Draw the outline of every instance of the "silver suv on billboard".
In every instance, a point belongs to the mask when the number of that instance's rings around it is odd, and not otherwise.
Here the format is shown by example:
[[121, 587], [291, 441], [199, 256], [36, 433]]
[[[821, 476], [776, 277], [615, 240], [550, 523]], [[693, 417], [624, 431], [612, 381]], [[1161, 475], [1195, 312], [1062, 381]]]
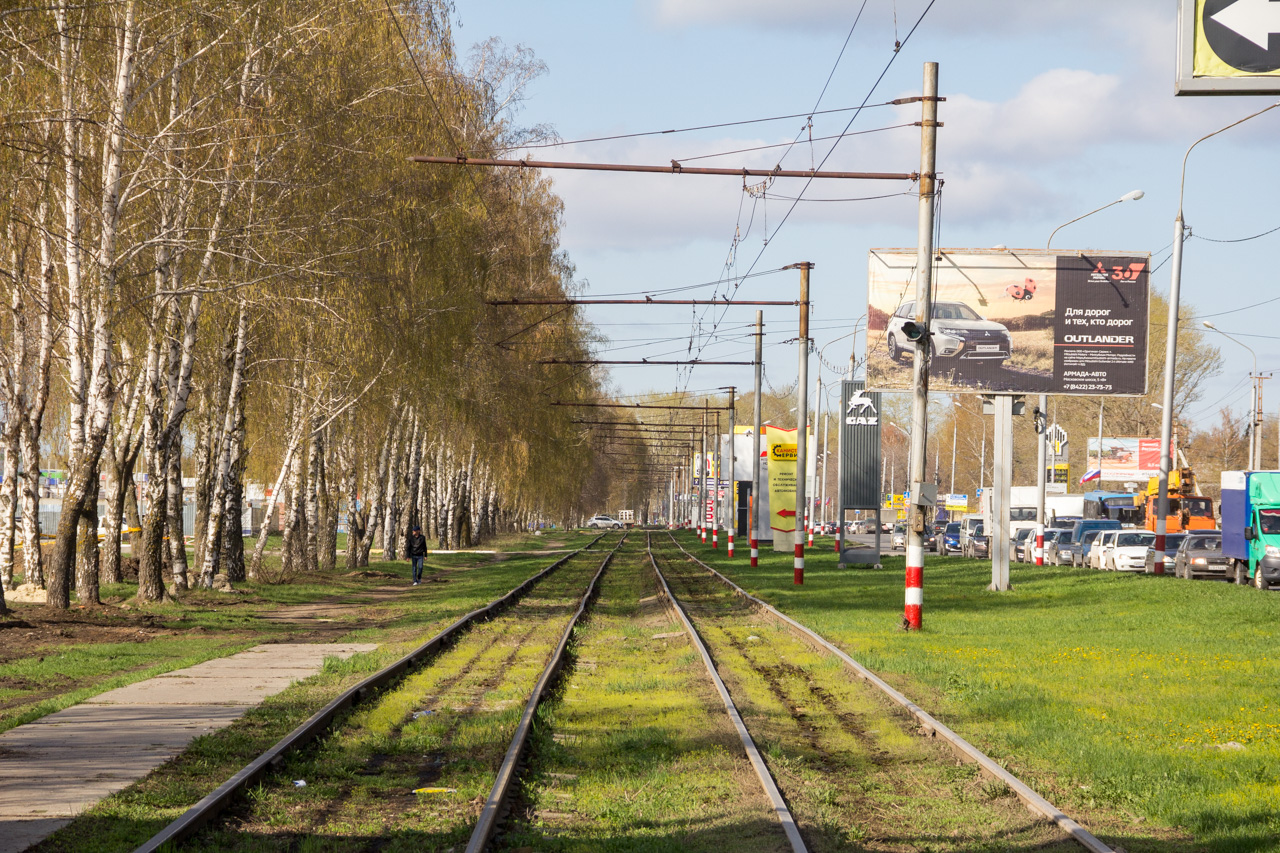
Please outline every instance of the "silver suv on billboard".
[[[985, 319], [964, 302], [938, 302], [933, 305], [930, 333], [934, 359], [953, 359], [958, 362], [974, 360], [993, 361], [1003, 364], [1011, 355], [1011, 337], [1008, 329], [1002, 324]], [[888, 321], [886, 339], [889, 356], [896, 363], [903, 353], [910, 356], [913, 348], [903, 330], [903, 325], [913, 319], [915, 302], [911, 301], [901, 305]]]

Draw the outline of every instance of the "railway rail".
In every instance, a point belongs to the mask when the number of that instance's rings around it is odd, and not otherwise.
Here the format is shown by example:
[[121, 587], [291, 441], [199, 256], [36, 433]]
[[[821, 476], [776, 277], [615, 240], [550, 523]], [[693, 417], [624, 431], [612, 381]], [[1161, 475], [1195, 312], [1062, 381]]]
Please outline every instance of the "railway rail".
[[[519, 606], [530, 594], [544, 586], [575, 559], [594, 552], [594, 547], [612, 533], [604, 532], [582, 548], [560, 557], [545, 569], [488, 604], [463, 616], [406, 655], [345, 691], [143, 844], [135, 849], [135, 853], [154, 853], [166, 845], [172, 847], [189, 838], [225, 810], [250, 786], [278, 767], [291, 755], [334, 729], [345, 712], [386, 692], [464, 637], [475, 625], [497, 618]], [[580, 605], [546, 669], [558, 668], [569, 632], [583, 612], [599, 577], [625, 538], [624, 533], [607, 553], [583, 594], [574, 596]], [[462, 670], [479, 664], [486, 653], [497, 645], [498, 638], [491, 638], [482, 644], [481, 650], [469, 656]], [[543, 691], [550, 679], [544, 671], [544, 678], [539, 680], [535, 692]], [[508, 634], [523, 621], [529, 621], [513, 618], [511, 627], [503, 630]], [[516, 648], [532, 633], [530, 629], [516, 639]], [[462, 680], [459, 674], [447, 680], [454, 684]], [[509, 665], [513, 656], [507, 656], [504, 664]]]
[[1049, 821], [1076, 843], [1091, 853], [1116, 853], [1113, 849], [993, 760], [838, 647], [814, 631], [782, 613], [766, 602], [753, 596], [684, 548], [673, 535], [669, 540], [689, 562], [699, 567], [701, 575], [731, 591], [740, 603], [740, 608], [750, 609], [813, 648], [834, 657], [853, 676], [875, 688], [919, 724], [921, 731], [946, 743], [961, 761], [976, 764], [984, 776], [1006, 786], [1033, 816]]

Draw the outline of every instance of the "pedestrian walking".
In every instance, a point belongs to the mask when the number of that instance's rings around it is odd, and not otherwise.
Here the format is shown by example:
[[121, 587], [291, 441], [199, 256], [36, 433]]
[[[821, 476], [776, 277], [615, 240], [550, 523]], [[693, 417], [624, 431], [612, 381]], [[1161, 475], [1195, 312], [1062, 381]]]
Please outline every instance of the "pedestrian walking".
[[428, 552], [427, 543], [419, 525], [414, 525], [406, 541], [405, 552], [405, 557], [411, 562], [413, 571], [413, 585], [420, 585], [424, 560]]

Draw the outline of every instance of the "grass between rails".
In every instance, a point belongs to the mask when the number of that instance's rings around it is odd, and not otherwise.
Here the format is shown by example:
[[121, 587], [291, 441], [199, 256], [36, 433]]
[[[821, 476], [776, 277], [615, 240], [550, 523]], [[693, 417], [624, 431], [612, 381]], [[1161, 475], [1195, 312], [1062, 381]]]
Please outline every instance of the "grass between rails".
[[[604, 555], [595, 550], [562, 567], [505, 614], [471, 629], [453, 646], [372, 703], [361, 707], [315, 748], [291, 757], [223, 820], [188, 843], [183, 849], [230, 851], [444, 850], [466, 842], [528, 696], [566, 622]], [[415, 795], [415, 788], [452, 789]], [[295, 787], [290, 780], [306, 780], [306, 787]]]
[[789, 848], [728, 718], [687, 635], [657, 596], [658, 589], [640, 537], [633, 534], [602, 579], [602, 588], [589, 620], [574, 636], [575, 665], [557, 699], [540, 709], [523, 790], [525, 805], [521, 817], [495, 846], [494, 850], [585, 851], [781, 851]]
[[675, 594], [683, 601], [712, 652], [753, 736], [761, 746], [811, 851], [871, 850], [884, 851], [1075, 851], [1079, 847], [1048, 822], [1029, 815], [1004, 784], [982, 780], [975, 766], [962, 764], [942, 744], [916, 735], [914, 721], [873, 689], [852, 677], [834, 656], [812, 648], [714, 580], [668, 545], [664, 570]]
[[1157, 850], [1229, 852], [1280, 851], [1280, 729], [1276, 711], [1280, 661], [1275, 642], [1280, 596], [1221, 583], [1015, 564], [1010, 593], [989, 593], [990, 563], [952, 558], [926, 559], [924, 631], [908, 634], [899, 629], [903, 604], [903, 559], [886, 558], [884, 570], [837, 569], [830, 544], [808, 553], [805, 586], [792, 585], [791, 555], [764, 552], [756, 570], [744, 558], [730, 560], [682, 535], [686, 547], [747, 589], [840, 645], [1096, 833], [1131, 851]]
[[[129, 788], [105, 800], [34, 849], [46, 853], [69, 850], [124, 851], [133, 849], [348, 687], [416, 647], [456, 617], [498, 597], [548, 564], [550, 557], [527, 556], [497, 562], [477, 570], [451, 570], [448, 556], [431, 560], [448, 581], [405, 588], [398, 603], [388, 609], [392, 620], [380, 627], [353, 631], [332, 639], [383, 642], [381, 649], [344, 661], [330, 660], [322, 673], [270, 698], [226, 729], [197, 739], [185, 753]], [[374, 564], [370, 570], [409, 575], [405, 564]], [[207, 633], [200, 642], [210, 642]]]

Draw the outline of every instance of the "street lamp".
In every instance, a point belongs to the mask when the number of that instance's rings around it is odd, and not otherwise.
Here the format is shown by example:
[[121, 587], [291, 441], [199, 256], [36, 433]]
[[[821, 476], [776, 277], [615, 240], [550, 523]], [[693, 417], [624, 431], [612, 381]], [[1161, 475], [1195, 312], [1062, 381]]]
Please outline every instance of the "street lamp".
[[1183, 245], [1186, 231], [1183, 213], [1183, 204], [1185, 192], [1186, 167], [1191, 151], [1202, 142], [1280, 106], [1279, 101], [1194, 141], [1186, 151], [1182, 164], [1173, 248], [1169, 301], [1163, 398], [1160, 471], [1157, 501], [1157, 517], [1154, 573], [1164, 574], [1166, 522], [1168, 507], [1168, 481], [1170, 465], [1169, 459], [1172, 428], [1173, 390], [1175, 378], [1176, 344], [1178, 327]]
[[1142, 190], [1134, 190], [1109, 203], [1069, 221], [1061, 225], [1054, 229], [1046, 243], [1046, 251], [1048, 251], [1053, 238], [1059, 230], [1110, 207], [1128, 201], [1134, 201], [1142, 199], [1145, 194]]
[[1253, 382], [1253, 393], [1250, 412], [1250, 431], [1249, 460], [1248, 465], [1251, 470], [1258, 470], [1261, 466], [1261, 443], [1258, 428], [1261, 422], [1260, 401], [1260, 377], [1258, 373], [1256, 353], [1253, 349], [1233, 336], [1219, 329], [1207, 320], [1202, 322], [1205, 328], [1218, 333], [1248, 350], [1253, 360], [1253, 368], [1250, 377]]

